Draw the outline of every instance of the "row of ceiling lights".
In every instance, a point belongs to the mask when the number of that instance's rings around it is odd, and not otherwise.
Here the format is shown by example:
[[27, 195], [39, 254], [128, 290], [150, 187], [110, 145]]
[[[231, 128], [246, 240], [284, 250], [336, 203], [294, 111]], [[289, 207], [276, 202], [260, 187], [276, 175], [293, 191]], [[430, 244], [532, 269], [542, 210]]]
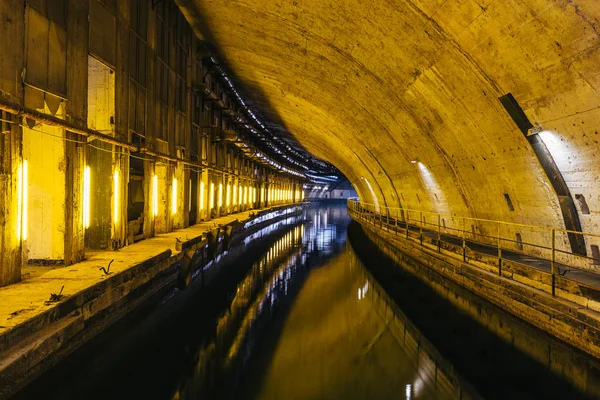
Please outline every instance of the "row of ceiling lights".
[[[300, 172], [294, 169], [283, 166], [281, 163], [274, 160], [258, 149], [256, 155], [274, 167], [292, 175], [306, 178], [312, 181], [323, 177], [319, 174], [323, 168], [316, 169], [309, 167], [304, 162], [300, 162], [295, 158], [299, 158], [306, 162], [310, 162], [309, 157], [304, 156], [294, 149], [282, 139], [271, 133], [268, 129], [256, 116], [248, 107], [235, 88], [230, 78], [227, 76], [222, 67], [215, 69], [227, 84], [241, 106], [248, 115], [262, 130], [263, 134], [259, 133], [256, 129], [248, 124], [243, 124], [247, 129], [265, 142], [280, 157], [284, 158], [286, 162], [293, 164], [303, 169], [306, 172]], [[218, 62], [213, 55], [209, 59], [214, 65], [218, 66]], [[283, 146], [286, 151], [282, 151], [279, 146]], [[331, 182], [331, 175], [328, 179], [323, 180]], [[338, 177], [333, 177], [335, 182]], [[289, 156], [290, 152], [294, 157]]]

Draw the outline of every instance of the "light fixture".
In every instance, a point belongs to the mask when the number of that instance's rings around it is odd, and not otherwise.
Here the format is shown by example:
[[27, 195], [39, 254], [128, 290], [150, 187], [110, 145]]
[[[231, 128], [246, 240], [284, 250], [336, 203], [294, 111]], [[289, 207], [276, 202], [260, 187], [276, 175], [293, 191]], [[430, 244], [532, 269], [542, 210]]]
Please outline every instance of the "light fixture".
[[172, 187], [171, 206], [171, 212], [174, 216], [177, 212], [177, 178], [173, 178]]
[[219, 208], [222, 207], [223, 203], [223, 185], [224, 184], [220, 183], [219, 184], [218, 198], [217, 205]]
[[543, 128], [537, 123], [527, 131], [527, 136], [532, 136], [541, 133], [543, 130]]
[[17, 175], [17, 211], [16, 232], [17, 240], [27, 240], [28, 210], [28, 164], [27, 160], [23, 160], [23, 162], [19, 165]]
[[199, 201], [200, 205], [199, 208], [202, 212], [204, 209], [204, 183], [202, 180], [200, 183], [200, 188]]
[[23, 223], [22, 232], [22, 236], [23, 240], [27, 240], [28, 232], [28, 186], [29, 188], [28, 179], [28, 161], [24, 159], [23, 164], [23, 189], [22, 187], [23, 195], [23, 202], [22, 225]]
[[214, 207], [214, 184], [215, 183], [211, 182], [209, 188], [210, 188], [209, 193], [209, 210], [212, 210]]
[[230, 203], [231, 187], [230, 183], [228, 182], [226, 186], [226, 201], [225, 206], [228, 207], [229, 207]]
[[115, 224], [119, 222], [120, 206], [120, 180], [119, 171], [115, 169], [113, 176], [113, 221]]
[[410, 163], [415, 164], [419, 162], [418, 158], [415, 158], [410, 161], [412, 162]]
[[155, 218], [158, 214], [158, 177], [155, 173], [152, 178], [152, 211]]
[[90, 225], [90, 198], [91, 194], [90, 192], [91, 178], [91, 174], [90, 167], [86, 166], [84, 169], [83, 190], [83, 226], [86, 230]]

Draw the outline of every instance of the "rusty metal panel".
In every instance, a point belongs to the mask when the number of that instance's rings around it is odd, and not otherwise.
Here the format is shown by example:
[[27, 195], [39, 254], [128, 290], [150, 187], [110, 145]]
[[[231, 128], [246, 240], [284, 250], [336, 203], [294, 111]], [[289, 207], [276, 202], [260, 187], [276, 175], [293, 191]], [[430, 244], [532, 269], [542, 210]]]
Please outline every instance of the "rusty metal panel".
[[176, 140], [177, 146], [186, 147], [186, 130], [187, 122], [186, 124], [187, 119], [185, 115], [179, 112], [175, 112], [176, 116]]
[[48, 47], [49, 51], [48, 58], [48, 90], [61, 94], [66, 94], [66, 59], [67, 37], [66, 31], [61, 27], [52, 21], [50, 21], [49, 26]]
[[145, 135], [145, 128], [146, 106], [146, 90], [141, 87], [137, 85], [138, 92], [137, 92], [136, 115], [136, 119], [135, 123], [136, 127], [136, 132], [141, 133], [139, 134]]
[[129, 101], [128, 126], [129, 130], [137, 131], [135, 126], [136, 120], [136, 116], [137, 94], [137, 86], [134, 82], [130, 80], [129, 83]]
[[38, 13], [43, 14], [45, 14], [46, 6], [46, 0], [27, 0], [27, 4], [31, 7], [35, 9]]
[[44, 88], [47, 86], [48, 66], [48, 47], [49, 21], [37, 11], [31, 7], [27, 7], [26, 16], [26, 70], [26, 81], [32, 84]]
[[44, 93], [36, 89], [29, 87], [24, 87], [24, 103], [25, 107], [32, 109], [39, 110], [44, 108]]
[[129, 37], [128, 49], [129, 55], [129, 68], [128, 72], [130, 77], [137, 79], [137, 67], [138, 61], [137, 54], [138, 56], [137, 48], [138, 42], [137, 38], [133, 32], [129, 32]]
[[3, 17], [0, 25], [1, 29], [0, 40], [0, 73], [0, 92], [5, 95], [7, 94], [20, 98], [21, 94], [21, 86], [19, 83], [19, 73], [23, 70], [24, 64], [24, 53], [23, 49], [24, 37], [24, 29], [23, 6], [22, 1], [14, 0], [2, 0], [0, 3], [0, 13]]
[[67, 0], [48, 0], [46, 6], [47, 16], [49, 20], [61, 27], [61, 28], [66, 30], [67, 21], [66, 14], [66, 9], [65, 5]]

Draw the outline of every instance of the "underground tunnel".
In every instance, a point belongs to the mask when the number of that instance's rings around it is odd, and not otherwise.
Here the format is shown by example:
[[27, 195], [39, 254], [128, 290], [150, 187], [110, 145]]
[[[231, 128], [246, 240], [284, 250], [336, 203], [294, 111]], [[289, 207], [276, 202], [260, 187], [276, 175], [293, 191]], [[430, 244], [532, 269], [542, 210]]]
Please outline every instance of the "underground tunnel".
[[600, 144], [600, 3], [595, 0], [222, 0], [0, 0], [0, 399], [154, 398], [159, 399], [267, 399], [396, 398], [411, 399], [600, 398]]

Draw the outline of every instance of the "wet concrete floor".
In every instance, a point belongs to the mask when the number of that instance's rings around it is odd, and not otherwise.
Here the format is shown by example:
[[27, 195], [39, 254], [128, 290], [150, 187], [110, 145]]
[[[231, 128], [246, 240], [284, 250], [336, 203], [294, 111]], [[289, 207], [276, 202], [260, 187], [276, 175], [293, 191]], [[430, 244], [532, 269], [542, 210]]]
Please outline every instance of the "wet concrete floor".
[[[444, 299], [397, 266], [393, 266], [368, 243], [357, 225], [350, 223], [344, 204], [330, 202], [312, 205], [302, 218], [286, 220], [232, 249], [230, 254], [209, 267], [219, 269], [218, 279], [206, 287], [196, 282], [187, 292], [171, 292], [98, 337], [20, 393], [17, 398], [71, 399], [92, 398], [212, 399], [502, 399], [593, 398], [600, 395], [599, 362], [458, 288], [452, 295], [462, 298], [464, 306], [480, 309], [480, 320]], [[514, 345], [514, 337], [530, 340], [530, 354]]]

